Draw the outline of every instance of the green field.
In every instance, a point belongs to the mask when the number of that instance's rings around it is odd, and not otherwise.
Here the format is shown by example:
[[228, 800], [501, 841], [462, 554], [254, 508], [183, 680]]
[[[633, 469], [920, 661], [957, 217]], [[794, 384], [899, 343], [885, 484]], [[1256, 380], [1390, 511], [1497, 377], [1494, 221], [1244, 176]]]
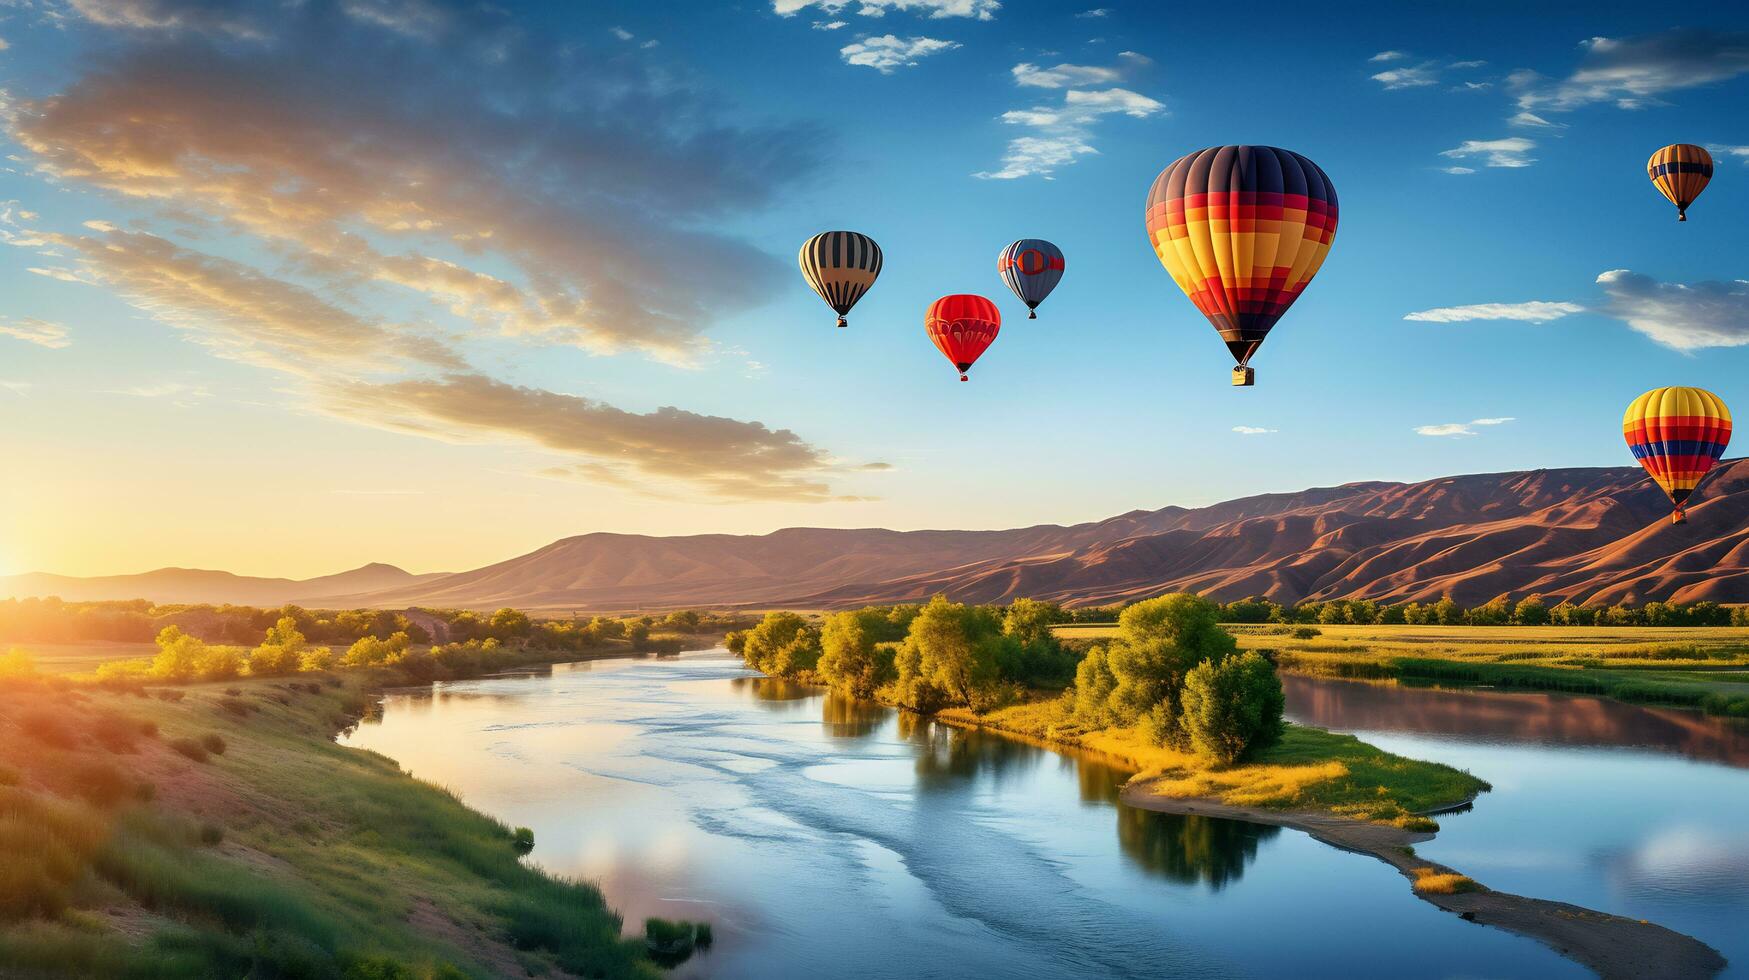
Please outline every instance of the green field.
[[98, 665], [104, 662], [154, 656], [159, 650], [153, 642], [25, 643], [8, 644], [0, 650], [18, 649], [27, 653], [37, 670], [46, 674], [69, 676], [93, 673]]

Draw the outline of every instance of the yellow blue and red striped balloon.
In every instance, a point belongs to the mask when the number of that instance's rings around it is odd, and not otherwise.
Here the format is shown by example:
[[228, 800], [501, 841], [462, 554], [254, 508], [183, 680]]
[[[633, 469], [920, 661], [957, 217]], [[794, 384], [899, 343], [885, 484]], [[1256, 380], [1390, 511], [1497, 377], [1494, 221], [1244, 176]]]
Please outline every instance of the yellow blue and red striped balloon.
[[1152, 185], [1145, 207], [1145, 225], [1152, 248], [1175, 282], [1218, 331], [1238, 365], [1233, 374], [1235, 385], [1251, 384], [1249, 360], [1276, 323], [1301, 294], [1329, 254], [1338, 221], [1338, 197], [1326, 173], [1301, 154], [1269, 146], [1219, 146], [1185, 155], [1163, 170]]
[[1732, 427], [1730, 412], [1722, 400], [1710, 391], [1691, 387], [1665, 387], [1646, 392], [1632, 402], [1623, 416], [1624, 436], [1633, 454], [1673, 503], [1672, 524], [1686, 524], [1685, 503], [1728, 446]]
[[1648, 176], [1663, 195], [1678, 207], [1679, 221], [1686, 221], [1686, 210], [1707, 186], [1713, 174], [1713, 161], [1706, 148], [1691, 144], [1673, 144], [1656, 151], [1650, 158], [1647, 166]]
[[837, 327], [847, 327], [847, 314], [874, 283], [882, 269], [884, 258], [880, 247], [868, 236], [852, 231], [829, 231], [810, 237], [798, 251], [798, 264], [808, 284], [838, 315]]

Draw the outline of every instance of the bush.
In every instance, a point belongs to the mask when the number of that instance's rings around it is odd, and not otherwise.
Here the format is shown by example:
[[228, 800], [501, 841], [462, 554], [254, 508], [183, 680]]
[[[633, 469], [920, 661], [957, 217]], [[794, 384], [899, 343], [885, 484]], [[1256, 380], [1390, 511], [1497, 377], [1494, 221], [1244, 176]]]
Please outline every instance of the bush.
[[208, 759], [208, 753], [204, 746], [197, 739], [186, 737], [179, 737], [172, 740], [168, 743], [171, 749], [197, 763], [206, 763]]
[[245, 718], [251, 713], [258, 710], [257, 706], [235, 696], [228, 696], [220, 699], [217, 703], [222, 710], [238, 718]]
[[121, 770], [105, 762], [87, 761], [75, 765], [70, 776], [70, 787], [76, 795], [95, 805], [106, 808], [118, 804], [134, 792], [134, 787]]
[[514, 849], [520, 854], [526, 854], [531, 852], [535, 844], [533, 830], [527, 827], [516, 827], [513, 833], [512, 840]]
[[27, 736], [45, 745], [65, 750], [74, 748], [78, 741], [77, 733], [64, 719], [47, 711], [40, 710], [29, 713], [22, 718], [20, 724], [21, 731]]
[[385, 640], [374, 636], [363, 637], [352, 645], [341, 660], [342, 666], [353, 667], [368, 666], [382, 664], [398, 658], [411, 646], [411, 639], [406, 632], [396, 632]]
[[199, 832], [199, 841], [206, 846], [215, 846], [223, 842], [225, 834], [224, 829], [220, 826], [210, 822], [202, 825]]
[[1292, 633], [1293, 637], [1297, 639], [1312, 639], [1322, 635], [1322, 631], [1316, 627], [1312, 626], [1301, 626], [1294, 629]]
[[209, 733], [201, 738], [200, 743], [208, 752], [214, 755], [222, 755], [226, 752], [227, 744], [223, 737], [216, 733]]
[[299, 670], [306, 672], [319, 672], [331, 669], [336, 659], [332, 648], [325, 646], [317, 646], [305, 650], [300, 659]]
[[1253, 651], [1241, 655], [1202, 662], [1188, 673], [1183, 689], [1180, 722], [1191, 747], [1200, 754], [1229, 765], [1278, 741], [1283, 731], [1284, 694], [1273, 664]]

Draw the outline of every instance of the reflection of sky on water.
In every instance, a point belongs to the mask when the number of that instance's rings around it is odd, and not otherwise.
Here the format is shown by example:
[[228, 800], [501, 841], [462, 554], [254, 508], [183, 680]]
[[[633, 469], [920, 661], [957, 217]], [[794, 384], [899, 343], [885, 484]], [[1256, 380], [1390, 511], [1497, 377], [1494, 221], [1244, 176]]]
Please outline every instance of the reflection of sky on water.
[[1435, 840], [1416, 847], [1419, 853], [1461, 869], [1490, 887], [1558, 900], [1655, 922], [1704, 939], [1732, 961], [1731, 975], [1749, 975], [1749, 769], [1749, 731], [1737, 723], [1693, 713], [1577, 697], [1441, 690], [1288, 676], [1289, 714], [1293, 719], [1347, 731], [1390, 751], [1464, 768], [1493, 783], [1469, 813], [1439, 817], [1443, 830]]
[[1462, 922], [1410, 898], [1405, 881], [1384, 864], [1327, 848], [1300, 834], [1224, 821], [1149, 813], [1116, 805], [1119, 770], [986, 734], [960, 732], [802, 686], [749, 676], [721, 654], [555, 668], [548, 677], [491, 679], [440, 686], [436, 693], [391, 695], [380, 720], [360, 726], [351, 741], [399, 759], [415, 775], [455, 788], [469, 803], [536, 832], [535, 860], [554, 871], [597, 881], [634, 930], [647, 914], [708, 919], [717, 926], [717, 948], [679, 975], [733, 978], [855, 977], [1402, 976], [1450, 967], [1453, 976], [1563, 976], [1583, 972], [1533, 943]]

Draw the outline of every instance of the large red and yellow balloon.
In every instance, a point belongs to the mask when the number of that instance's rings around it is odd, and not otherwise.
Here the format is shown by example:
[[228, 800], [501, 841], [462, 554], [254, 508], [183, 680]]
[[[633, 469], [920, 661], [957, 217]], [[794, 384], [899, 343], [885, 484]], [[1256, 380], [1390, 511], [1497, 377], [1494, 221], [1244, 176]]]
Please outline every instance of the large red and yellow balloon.
[[1339, 205], [1332, 183], [1317, 165], [1297, 153], [1273, 147], [1236, 145], [1207, 148], [1180, 158], [1162, 171], [1152, 186], [1146, 202], [1145, 224], [1152, 248], [1172, 278], [1219, 333], [1234, 358], [1233, 384], [1250, 385], [1255, 375], [1247, 363], [1279, 319], [1298, 298], [1326, 259], [1337, 227]]
[[968, 380], [967, 372], [995, 339], [1000, 329], [1001, 319], [999, 311], [993, 302], [982, 296], [969, 294], [954, 294], [941, 297], [930, 306], [926, 314], [925, 324], [929, 337], [937, 348], [959, 370], [961, 382]]
[[1630, 450], [1673, 503], [1672, 524], [1686, 524], [1685, 503], [1728, 446], [1731, 432], [1731, 414], [1722, 400], [1707, 390], [1689, 387], [1667, 387], [1646, 392], [1632, 402], [1623, 416], [1624, 435]]
[[1686, 221], [1686, 210], [1707, 186], [1713, 174], [1713, 161], [1708, 151], [1703, 147], [1691, 144], [1673, 144], [1656, 151], [1647, 163], [1648, 176], [1660, 192], [1678, 208], [1678, 221]]

